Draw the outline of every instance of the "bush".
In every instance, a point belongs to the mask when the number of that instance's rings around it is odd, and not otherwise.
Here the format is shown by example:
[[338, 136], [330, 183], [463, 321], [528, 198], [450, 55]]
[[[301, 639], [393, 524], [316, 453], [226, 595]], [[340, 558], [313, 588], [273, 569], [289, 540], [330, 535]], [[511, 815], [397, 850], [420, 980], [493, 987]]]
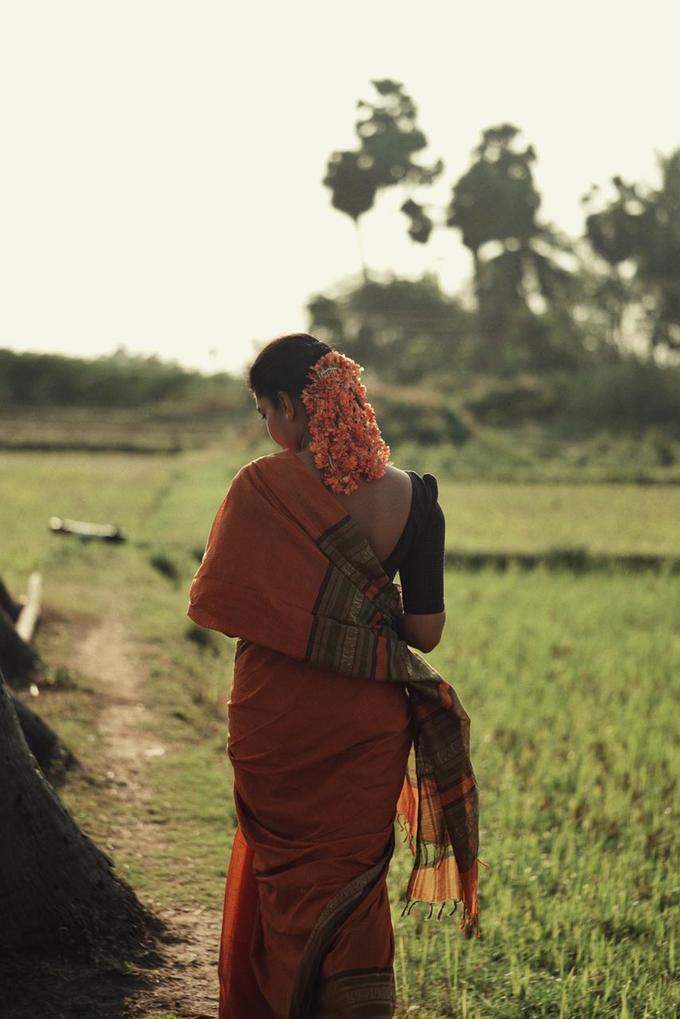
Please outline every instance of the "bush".
[[464, 406], [477, 420], [489, 425], [514, 425], [529, 420], [540, 420], [552, 418], [558, 410], [558, 401], [554, 389], [548, 381], [529, 375], [521, 375], [513, 379], [481, 378], [474, 382], [463, 398]]
[[639, 433], [651, 426], [665, 426], [676, 433], [680, 433], [680, 368], [663, 367], [651, 362], [642, 362], [635, 358], [628, 358], [620, 362], [592, 367], [589, 371], [571, 375], [565, 374], [555, 378], [554, 383], [558, 395], [561, 415], [583, 428], [606, 428], [612, 431], [627, 431]]
[[375, 384], [370, 386], [368, 394], [369, 401], [373, 407], [381, 429], [387, 442], [392, 445], [407, 441], [429, 445], [448, 444], [461, 445], [467, 441], [472, 432], [464, 417], [452, 404], [451, 399], [436, 393], [431, 389], [422, 389], [411, 387], [381, 386]]

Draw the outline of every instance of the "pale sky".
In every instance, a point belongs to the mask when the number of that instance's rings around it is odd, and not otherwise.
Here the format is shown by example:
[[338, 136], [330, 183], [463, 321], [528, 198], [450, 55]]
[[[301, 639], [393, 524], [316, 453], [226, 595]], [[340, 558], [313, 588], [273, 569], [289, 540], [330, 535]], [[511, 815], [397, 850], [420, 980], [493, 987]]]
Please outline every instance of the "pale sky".
[[[332, 151], [355, 148], [356, 101], [377, 98], [370, 79], [397, 78], [413, 99], [430, 146], [416, 157], [429, 164], [440, 155], [446, 168], [436, 188], [422, 190], [419, 197], [445, 204], [483, 130], [509, 120], [538, 151], [534, 171], [543, 202], [539, 214], [574, 236], [582, 232], [581, 195], [595, 182], [605, 187], [613, 174], [658, 185], [655, 151], [666, 155], [680, 144], [678, 50], [680, 7], [676, 1], [574, 0], [568, 4], [538, 0], [488, 0], [484, 3], [367, 0], [220, 3], [203, 0], [0, 0], [0, 347], [96, 356], [122, 345], [200, 368], [238, 370], [254, 356], [253, 341], [307, 328], [305, 301], [359, 272], [356, 231], [350, 218], [334, 209], [322, 180]], [[452, 293], [470, 277], [470, 256], [454, 230], [440, 231], [423, 247], [409, 241], [397, 188], [379, 195], [377, 207], [362, 219], [363, 244], [369, 268], [414, 277], [433, 269]]]

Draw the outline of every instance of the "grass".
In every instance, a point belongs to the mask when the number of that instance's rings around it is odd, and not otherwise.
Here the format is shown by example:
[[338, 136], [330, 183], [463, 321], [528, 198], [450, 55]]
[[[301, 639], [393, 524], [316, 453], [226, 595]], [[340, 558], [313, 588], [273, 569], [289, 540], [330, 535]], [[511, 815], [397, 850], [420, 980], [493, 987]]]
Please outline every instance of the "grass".
[[0, 449], [39, 449], [79, 446], [91, 450], [121, 449], [143, 454], [170, 452], [199, 447], [210, 441], [217, 441], [225, 431], [224, 412], [209, 407], [197, 409], [189, 404], [169, 406], [162, 404], [153, 404], [147, 407], [107, 407], [103, 413], [95, 413], [91, 407], [67, 406], [8, 407], [0, 410]]
[[[677, 1005], [673, 989], [677, 928], [674, 790], [678, 767], [677, 714], [680, 667], [680, 576], [571, 573], [538, 569], [528, 574], [512, 568], [504, 574], [446, 572], [446, 634], [430, 660], [455, 687], [472, 719], [472, 756], [480, 786], [480, 856], [490, 867], [480, 871], [482, 940], [464, 941], [457, 918], [425, 921], [417, 906], [406, 919], [399, 916], [411, 854], [400, 844], [390, 873], [400, 1014], [434, 1017], [668, 1017]], [[211, 519], [235, 471], [253, 455], [225, 445], [225, 451], [199, 450], [166, 457], [0, 454], [0, 483], [12, 496], [0, 503], [0, 522], [6, 551], [3, 579], [18, 594], [30, 569], [41, 569], [53, 622], [38, 635], [39, 648], [54, 668], [64, 662], [77, 629], [113, 606], [126, 618], [147, 680], [144, 700], [153, 711], [153, 733], [170, 748], [165, 756], [149, 760], [147, 777], [155, 793], [150, 809], [159, 832], [158, 844], [141, 859], [133, 854], [116, 860], [121, 871], [152, 904], [220, 907], [234, 815], [225, 745], [225, 711], [234, 642], [224, 637], [197, 644], [186, 616], [187, 589]], [[680, 551], [680, 508], [675, 488], [462, 484], [438, 474], [450, 545], [468, 548], [511, 546], [529, 550], [560, 542], [586, 543], [594, 551]], [[88, 779], [74, 778], [61, 793], [84, 827], [104, 844], [114, 818], [92, 731], [100, 703], [90, 677], [75, 676], [76, 688], [43, 692], [36, 705], [82, 759]], [[59, 537], [46, 530], [52, 513], [120, 523], [130, 536], [120, 547]]]
[[[491, 867], [481, 872], [484, 951], [456, 942], [457, 931], [430, 920], [398, 919], [396, 927], [403, 994], [419, 1003], [418, 981], [425, 951], [429, 955], [424, 980], [431, 1015], [523, 1016], [528, 1015], [619, 1016], [623, 991], [631, 1015], [670, 1015], [668, 994], [673, 964], [673, 793], [677, 771], [677, 679], [680, 669], [680, 584], [677, 579], [552, 575], [448, 575], [447, 579], [448, 638], [431, 656], [433, 663], [457, 688], [472, 719], [472, 754], [479, 781], [481, 810], [480, 855]], [[450, 971], [458, 954], [458, 1004], [449, 1014]], [[401, 855], [395, 869], [403, 885], [405, 863]]]
[[533, 552], [555, 547], [583, 546], [593, 553], [680, 553], [680, 487], [640, 486], [629, 484], [511, 484], [459, 482], [448, 481], [445, 475], [439, 477], [440, 500], [445, 510], [447, 547], [452, 549], [496, 551]]
[[[446, 441], [430, 447], [424, 455], [422, 444], [394, 440], [405, 431], [402, 419], [392, 428], [391, 412], [379, 415], [384, 437], [405, 465], [417, 467], [427, 459], [431, 469], [457, 481], [501, 481], [515, 483], [603, 483], [680, 484], [680, 435], [676, 429], [653, 426], [625, 432], [615, 420], [610, 429], [595, 429], [572, 423], [532, 421], [503, 426], [473, 423], [468, 440], [458, 446]], [[244, 385], [231, 395], [224, 391], [196, 400], [173, 400], [136, 407], [107, 407], [104, 413], [94, 413], [91, 407], [67, 406], [8, 406], [0, 409], [0, 450], [82, 449], [106, 457], [107, 450], [143, 454], [176, 454], [231, 442], [270, 445], [266, 428], [252, 411], [252, 401]], [[397, 406], [412, 395], [412, 388], [394, 390]]]

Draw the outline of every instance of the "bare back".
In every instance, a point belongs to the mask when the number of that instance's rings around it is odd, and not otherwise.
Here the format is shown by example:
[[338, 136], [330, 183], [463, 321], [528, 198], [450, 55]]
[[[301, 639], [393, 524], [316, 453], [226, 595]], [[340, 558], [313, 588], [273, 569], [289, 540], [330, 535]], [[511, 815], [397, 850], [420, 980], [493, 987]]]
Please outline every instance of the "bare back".
[[[358, 488], [350, 494], [332, 492], [339, 503], [344, 506], [367, 540], [379, 561], [384, 561], [393, 550], [407, 522], [411, 508], [412, 484], [409, 475], [396, 467], [387, 465], [383, 477], [373, 480], [360, 479]], [[305, 450], [296, 453], [301, 462], [322, 481], [322, 472], [314, 465], [312, 452]]]

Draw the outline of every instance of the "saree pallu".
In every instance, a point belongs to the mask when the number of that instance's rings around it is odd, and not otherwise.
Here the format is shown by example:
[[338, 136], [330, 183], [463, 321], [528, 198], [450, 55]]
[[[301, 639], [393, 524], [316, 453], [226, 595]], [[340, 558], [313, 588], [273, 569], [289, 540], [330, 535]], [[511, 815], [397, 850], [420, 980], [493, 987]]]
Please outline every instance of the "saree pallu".
[[399, 593], [344, 507], [289, 449], [250, 461], [234, 478], [212, 524], [202, 562], [191, 583], [188, 615], [196, 623], [237, 638], [229, 713], [228, 751], [234, 770], [234, 796], [238, 823], [227, 875], [220, 960], [220, 1019], [329, 1019], [336, 1016], [391, 1017], [394, 1009], [393, 935], [385, 877], [394, 846], [394, 819], [397, 812], [415, 858], [407, 890], [407, 906], [418, 900], [433, 905], [463, 899], [461, 927], [466, 936], [479, 935], [477, 876], [478, 819], [477, 785], [469, 756], [469, 719], [452, 687], [398, 636]]

